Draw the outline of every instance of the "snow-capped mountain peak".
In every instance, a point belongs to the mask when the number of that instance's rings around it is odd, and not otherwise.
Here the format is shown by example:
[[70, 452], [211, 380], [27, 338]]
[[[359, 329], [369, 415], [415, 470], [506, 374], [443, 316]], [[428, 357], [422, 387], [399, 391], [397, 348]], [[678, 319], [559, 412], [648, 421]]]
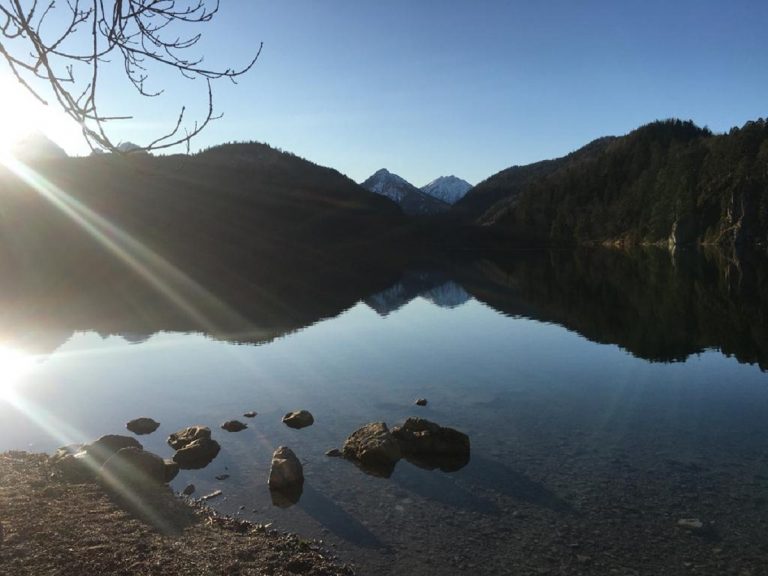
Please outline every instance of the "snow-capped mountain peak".
[[407, 214], [429, 214], [444, 211], [449, 206], [444, 202], [423, 192], [400, 176], [382, 168], [376, 172], [360, 185], [372, 192], [383, 195], [398, 203]]
[[442, 176], [434, 180], [421, 188], [424, 193], [448, 203], [453, 204], [463, 197], [473, 186], [467, 182], [455, 176], [451, 175], [449, 176]]

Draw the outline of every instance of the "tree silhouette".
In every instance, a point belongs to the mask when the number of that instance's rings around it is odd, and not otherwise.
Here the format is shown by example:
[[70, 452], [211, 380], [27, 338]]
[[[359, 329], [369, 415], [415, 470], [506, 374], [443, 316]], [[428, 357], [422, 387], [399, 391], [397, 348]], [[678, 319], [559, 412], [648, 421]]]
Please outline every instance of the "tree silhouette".
[[188, 122], [186, 108], [182, 106], [170, 129], [139, 149], [149, 151], [186, 144], [218, 116], [214, 113], [212, 81], [224, 78], [234, 81], [254, 65], [261, 51], [261, 43], [251, 59], [241, 68], [212, 69], [204, 66], [202, 56], [189, 56], [201, 37], [200, 25], [210, 22], [219, 10], [219, 0], [63, 0], [0, 0], [0, 53], [16, 78], [36, 99], [45, 104], [51, 99], [71, 118], [78, 123], [91, 150], [102, 149], [121, 151], [108, 135], [105, 124], [111, 121], [129, 119], [130, 116], [103, 115], [100, 111], [99, 91], [101, 72], [107, 65], [121, 65], [127, 78], [140, 95], [151, 98], [161, 95], [164, 90], [152, 88], [148, 79], [162, 69], [172, 70], [187, 78], [204, 80], [207, 92], [207, 111], [202, 118]]

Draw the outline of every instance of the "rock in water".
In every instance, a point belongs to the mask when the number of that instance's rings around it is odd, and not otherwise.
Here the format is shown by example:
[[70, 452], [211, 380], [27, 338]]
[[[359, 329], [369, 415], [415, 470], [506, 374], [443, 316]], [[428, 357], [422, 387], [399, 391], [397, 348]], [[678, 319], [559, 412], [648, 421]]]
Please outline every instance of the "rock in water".
[[302, 465], [292, 450], [281, 446], [273, 454], [268, 482], [270, 489], [273, 505], [283, 508], [289, 507], [298, 502], [302, 494], [304, 479]]
[[141, 488], [164, 484], [173, 479], [178, 472], [178, 465], [167, 462], [160, 457], [152, 453], [129, 446], [118, 451], [103, 464], [99, 473], [100, 479], [111, 487], [119, 490], [125, 486], [137, 487]]
[[225, 422], [221, 425], [221, 428], [229, 432], [238, 432], [243, 430], [247, 428], [247, 425], [237, 420], [233, 420]]
[[445, 427], [421, 418], [410, 418], [401, 426], [393, 428], [392, 434], [396, 439], [404, 456], [415, 465], [429, 469], [438, 468], [446, 472], [455, 471], [466, 465], [470, 458], [470, 441], [467, 435], [452, 428]]
[[295, 429], [300, 429], [312, 425], [314, 421], [313, 415], [309, 412], [305, 410], [301, 410], [288, 413], [283, 417], [282, 421], [288, 426]]
[[365, 471], [375, 475], [387, 477], [391, 475], [395, 465], [400, 459], [402, 455], [398, 442], [383, 422], [369, 423], [357, 430], [346, 439], [342, 450], [344, 457], [358, 462]]
[[211, 439], [211, 430], [207, 427], [198, 425], [185, 428], [170, 435], [167, 441], [170, 446], [176, 450], [178, 450], [199, 439]]
[[142, 418], [137, 418], [130, 421], [126, 424], [126, 428], [130, 431], [138, 435], [143, 435], [152, 433], [161, 425], [151, 418], [141, 417]]
[[209, 464], [218, 454], [220, 450], [220, 445], [214, 440], [205, 437], [201, 437], [187, 444], [176, 452], [173, 459], [181, 469], [198, 469], [203, 468]]
[[325, 452], [325, 455], [329, 457], [342, 457], [343, 453], [338, 449], [334, 448], [329, 450]]
[[303, 468], [300, 462], [293, 451], [289, 448], [281, 446], [273, 453], [268, 483], [271, 489], [280, 490], [302, 485], [304, 481]]
[[254, 411], [244, 412], [243, 416], [249, 418], [253, 418], [257, 416], [257, 412]]
[[194, 484], [189, 484], [183, 489], [182, 493], [183, 495], [188, 496], [192, 495], [196, 490], [196, 488]]
[[427, 405], [428, 403], [427, 399], [423, 398], [420, 398], [415, 401], [416, 406], [417, 405], [422, 407]]
[[94, 442], [84, 447], [86, 458], [96, 465], [99, 466], [120, 450], [124, 448], [135, 448], [142, 451], [143, 447], [135, 438], [121, 435], [104, 435]]

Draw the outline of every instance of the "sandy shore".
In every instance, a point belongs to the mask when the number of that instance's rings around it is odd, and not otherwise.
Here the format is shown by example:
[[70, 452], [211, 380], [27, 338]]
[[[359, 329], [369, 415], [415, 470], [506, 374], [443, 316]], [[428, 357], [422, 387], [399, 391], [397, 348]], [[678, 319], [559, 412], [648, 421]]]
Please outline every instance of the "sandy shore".
[[143, 496], [140, 500], [129, 501], [109, 495], [98, 483], [70, 484], [53, 475], [49, 456], [19, 452], [0, 453], [0, 574], [45, 576], [148, 575], [294, 575], [350, 575], [353, 571], [339, 563], [318, 544], [256, 524], [219, 516], [200, 504], [180, 499], [164, 488]]

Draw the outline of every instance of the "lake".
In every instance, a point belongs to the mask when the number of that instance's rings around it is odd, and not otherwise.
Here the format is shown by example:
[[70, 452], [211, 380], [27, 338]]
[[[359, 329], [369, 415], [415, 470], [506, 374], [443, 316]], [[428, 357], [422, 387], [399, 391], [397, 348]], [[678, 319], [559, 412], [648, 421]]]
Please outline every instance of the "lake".
[[[185, 302], [181, 312], [149, 291], [129, 288], [138, 280], [112, 277], [26, 285], [20, 277], [4, 274], [0, 303], [0, 332], [6, 365], [18, 367], [12, 384], [6, 375], [0, 402], [0, 450], [53, 451], [59, 446], [122, 432], [128, 419], [150, 415], [162, 424], [156, 433], [138, 438], [147, 449], [169, 458], [174, 451], [164, 442], [170, 432], [194, 424], [209, 425], [223, 450], [206, 469], [182, 471], [172, 485], [177, 492], [194, 482], [197, 497], [221, 489], [222, 496], [209, 502], [219, 511], [322, 540], [363, 574], [759, 574], [768, 563], [768, 275], [762, 259], [646, 251], [594, 251], [443, 258], [415, 263], [358, 287], [308, 275], [295, 281], [304, 289], [260, 293], [257, 307], [248, 288], [206, 294], [221, 306]], [[457, 471], [428, 470], [400, 460], [390, 478], [372, 477], [345, 460], [324, 456], [358, 427], [377, 420], [396, 426], [414, 415], [466, 432], [471, 442], [471, 462]], [[274, 506], [266, 483], [272, 451], [279, 445], [291, 446], [303, 463], [306, 480], [300, 502], [287, 508]], [[280, 423], [285, 412], [311, 410], [316, 424], [297, 431]], [[247, 430], [229, 434], [218, 426], [231, 418], [247, 422]], [[207, 313], [214, 307], [228, 311], [223, 321]], [[700, 530], [681, 525], [683, 519], [700, 520]]]

